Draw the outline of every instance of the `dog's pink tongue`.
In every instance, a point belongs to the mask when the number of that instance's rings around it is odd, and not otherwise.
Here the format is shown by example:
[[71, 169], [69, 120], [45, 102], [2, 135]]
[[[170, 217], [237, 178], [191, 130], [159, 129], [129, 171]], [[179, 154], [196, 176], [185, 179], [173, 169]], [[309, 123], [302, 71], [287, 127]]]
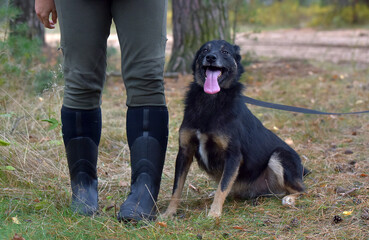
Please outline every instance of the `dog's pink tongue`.
[[214, 71], [207, 69], [206, 72], [206, 77], [204, 87], [204, 91], [209, 94], [214, 94], [220, 91], [220, 88], [218, 82], [218, 77], [221, 73], [221, 71], [219, 70]]

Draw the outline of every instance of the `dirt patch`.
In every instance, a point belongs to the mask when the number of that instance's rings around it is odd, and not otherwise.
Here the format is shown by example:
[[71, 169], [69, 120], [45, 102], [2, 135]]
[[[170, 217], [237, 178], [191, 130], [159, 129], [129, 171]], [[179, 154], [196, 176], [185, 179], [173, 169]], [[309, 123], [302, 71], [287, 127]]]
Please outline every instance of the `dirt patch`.
[[293, 59], [277, 59], [270, 61], [258, 61], [245, 68], [246, 75], [256, 77], [261, 79], [254, 79], [257, 80], [270, 80], [277, 79], [283, 77], [283, 78], [294, 77], [304, 77], [316, 74], [322, 74], [323, 70], [311, 64], [307, 60]]
[[369, 30], [359, 29], [324, 31], [319, 31], [311, 29], [290, 29], [286, 30], [269, 31], [258, 33], [241, 33], [237, 35], [236, 44], [240, 45], [242, 54], [251, 52], [258, 57], [280, 58], [311, 59], [321, 61], [328, 61], [336, 63], [345, 62], [369, 63]]

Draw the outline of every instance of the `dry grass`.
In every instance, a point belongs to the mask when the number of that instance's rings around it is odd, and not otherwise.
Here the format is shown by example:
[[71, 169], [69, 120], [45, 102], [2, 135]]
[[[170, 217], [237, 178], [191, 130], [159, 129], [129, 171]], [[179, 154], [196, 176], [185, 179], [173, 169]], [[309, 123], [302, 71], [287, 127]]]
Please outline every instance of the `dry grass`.
[[[308, 192], [300, 198], [295, 209], [283, 208], [278, 198], [263, 198], [243, 201], [228, 199], [225, 205], [223, 217], [218, 221], [208, 220], [206, 214], [212, 201], [209, 195], [216, 187], [195, 164], [190, 171], [178, 217], [168, 221], [137, 226], [120, 224], [115, 219], [116, 212], [129, 190], [130, 173], [129, 152], [125, 135], [125, 100], [124, 87], [120, 80], [111, 78], [107, 83], [103, 98], [103, 127], [98, 167], [101, 215], [92, 219], [74, 215], [68, 209], [70, 195], [69, 178], [60, 127], [48, 132], [49, 124], [40, 120], [53, 118], [60, 119], [60, 112], [62, 88], [55, 87], [46, 92], [41, 98], [27, 94], [22, 90], [1, 89], [0, 108], [0, 139], [11, 144], [0, 148], [0, 215], [3, 220], [0, 224], [0, 236], [10, 239], [16, 233], [28, 239], [48, 239], [52, 237], [63, 239], [225, 239], [367, 239], [369, 235], [369, 176], [369, 160], [368, 156], [369, 140], [369, 115], [339, 117], [302, 115], [250, 106], [251, 110], [271, 129], [283, 139], [287, 139], [300, 154], [304, 163], [313, 172], [305, 180]], [[357, 111], [367, 109], [369, 105], [369, 72], [366, 67], [349, 64], [312, 63], [303, 61], [268, 61], [250, 65], [242, 80], [248, 85], [246, 94], [252, 97], [281, 103], [330, 111]], [[170, 135], [158, 206], [164, 212], [170, 197], [174, 173], [174, 164], [178, 145], [177, 140], [183, 107], [182, 100], [186, 87], [191, 80], [191, 76], [182, 76], [178, 79], [166, 79], [166, 94], [170, 117]], [[15, 224], [15, 218], [21, 223]], [[15, 167], [12, 171], [7, 166]]]

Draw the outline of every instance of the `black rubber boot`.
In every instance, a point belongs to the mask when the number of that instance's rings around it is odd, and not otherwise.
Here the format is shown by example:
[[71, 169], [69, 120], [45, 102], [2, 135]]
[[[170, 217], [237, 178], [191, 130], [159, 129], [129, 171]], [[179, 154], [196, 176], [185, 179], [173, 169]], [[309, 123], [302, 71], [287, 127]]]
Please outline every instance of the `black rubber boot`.
[[118, 221], [127, 221], [154, 220], [156, 217], [156, 203], [159, 192], [162, 172], [164, 163], [168, 136], [168, 112], [166, 107], [129, 107], [127, 114], [127, 137], [130, 150], [131, 164], [131, 191], [125, 202], [121, 205], [118, 217]]
[[72, 200], [71, 207], [73, 211], [83, 215], [92, 215], [98, 211], [98, 194], [97, 190], [98, 182], [96, 171], [98, 148], [94, 142], [90, 138], [84, 137], [79, 137], [70, 140], [66, 149], [71, 182], [72, 194]]
[[67, 155], [67, 158], [71, 181], [72, 195], [72, 200], [71, 207], [73, 211], [83, 215], [94, 215], [98, 210], [98, 193], [97, 189], [98, 183], [96, 165], [97, 167], [98, 149], [101, 133], [101, 112], [100, 108], [92, 110], [79, 110], [63, 107], [61, 111], [63, 137]]

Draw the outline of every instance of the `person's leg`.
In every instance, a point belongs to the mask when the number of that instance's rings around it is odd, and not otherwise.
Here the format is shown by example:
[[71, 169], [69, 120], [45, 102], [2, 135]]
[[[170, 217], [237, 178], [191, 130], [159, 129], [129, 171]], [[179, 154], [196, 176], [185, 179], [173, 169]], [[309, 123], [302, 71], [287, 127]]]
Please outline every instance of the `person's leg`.
[[165, 58], [166, 32], [166, 18], [167, 4], [166, 0], [154, 0], [150, 1], [140, 0], [128, 0], [122, 1], [118, 0], [114, 0], [112, 6], [113, 18], [116, 24], [121, 49], [122, 61], [122, 74], [127, 92], [127, 106], [131, 107], [152, 106], [165, 106], [164, 86], [163, 77]]
[[56, 4], [61, 34], [61, 47], [64, 57], [63, 71], [65, 80], [64, 99], [61, 111], [62, 130], [70, 174], [72, 191], [72, 209], [76, 212], [87, 215], [95, 213], [98, 209], [98, 200], [96, 167], [98, 150], [101, 132], [101, 112], [100, 108], [101, 94], [105, 80], [106, 60], [106, 47], [112, 19], [110, 1], [93, 0], [89, 1], [77, 0], [55, 0]]
[[167, 0], [148, 1], [144, 0], [129, 0], [123, 1], [115, 0], [112, 5], [113, 18], [116, 24], [122, 53], [122, 74], [127, 93], [127, 103], [128, 108], [126, 125], [127, 137], [130, 149], [131, 165], [131, 191], [127, 199], [121, 206], [118, 219], [123, 221], [147, 219], [151, 220], [155, 218], [156, 212], [155, 204], [159, 191], [167, 144], [168, 134], [168, 113], [165, 102], [163, 77], [165, 57], [166, 33], [166, 22]]

